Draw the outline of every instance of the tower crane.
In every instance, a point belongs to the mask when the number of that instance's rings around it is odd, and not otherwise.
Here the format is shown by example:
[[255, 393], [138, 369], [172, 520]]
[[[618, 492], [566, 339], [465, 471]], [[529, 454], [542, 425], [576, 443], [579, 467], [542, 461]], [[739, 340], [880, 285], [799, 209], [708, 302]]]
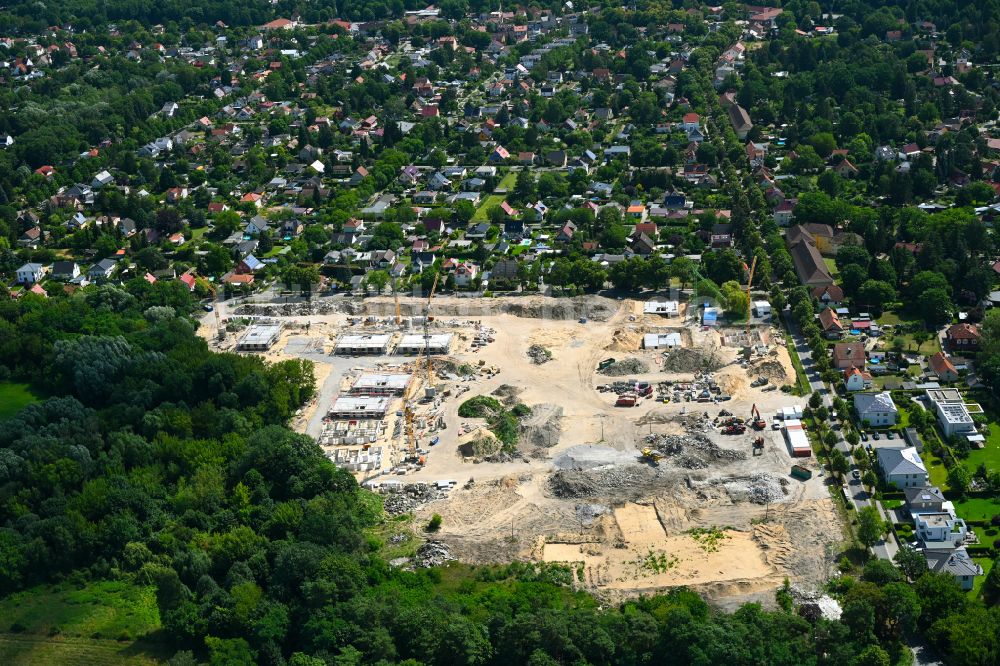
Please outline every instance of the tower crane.
[[750, 313], [751, 303], [751, 289], [758, 257], [754, 255], [749, 271], [748, 281], [746, 290], [748, 310], [747, 321], [745, 331], [749, 344]]

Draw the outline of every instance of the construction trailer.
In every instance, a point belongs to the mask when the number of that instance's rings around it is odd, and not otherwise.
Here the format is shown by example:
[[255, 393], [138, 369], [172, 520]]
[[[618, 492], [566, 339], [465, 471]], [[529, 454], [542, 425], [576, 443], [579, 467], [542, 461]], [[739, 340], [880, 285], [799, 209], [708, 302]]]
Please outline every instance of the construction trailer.
[[384, 419], [389, 409], [390, 401], [389, 397], [339, 397], [334, 400], [328, 413], [329, 417], [335, 419]]
[[442, 334], [412, 334], [404, 335], [396, 348], [396, 353], [400, 355], [413, 355], [423, 353], [435, 355], [447, 354], [450, 350], [454, 334], [448, 333]]
[[402, 396], [407, 390], [413, 378], [412, 374], [407, 373], [393, 374], [383, 374], [367, 373], [360, 376], [350, 389], [351, 396]]
[[783, 435], [793, 457], [810, 457], [812, 454], [811, 446], [804, 426], [800, 420], [796, 419], [789, 419], [784, 422], [783, 431]]
[[237, 348], [240, 351], [257, 352], [263, 352], [269, 350], [278, 340], [280, 336], [282, 328], [281, 324], [255, 324], [251, 325], [237, 343]]
[[391, 340], [391, 334], [354, 334], [341, 336], [335, 345], [334, 354], [343, 355], [382, 355], [387, 353]]

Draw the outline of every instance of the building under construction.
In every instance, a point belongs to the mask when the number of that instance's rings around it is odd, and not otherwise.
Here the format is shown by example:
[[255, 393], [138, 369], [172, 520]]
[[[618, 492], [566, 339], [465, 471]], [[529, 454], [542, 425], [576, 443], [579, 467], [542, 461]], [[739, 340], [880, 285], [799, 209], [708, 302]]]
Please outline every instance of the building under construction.
[[369, 335], [343, 335], [338, 339], [334, 349], [334, 354], [345, 355], [382, 355], [387, 353], [391, 339], [391, 334], [373, 334]]
[[242, 351], [261, 352], [266, 351], [272, 347], [278, 340], [282, 329], [280, 324], [257, 324], [251, 325], [237, 343], [237, 350]]
[[335, 399], [328, 413], [331, 418], [338, 419], [383, 419], [389, 409], [390, 399], [386, 397], [379, 397], [367, 396], [365, 397], [339, 397]]
[[413, 378], [411, 374], [376, 374], [369, 373], [361, 375], [350, 389], [350, 394], [354, 396], [402, 396], [407, 390]]
[[405, 335], [396, 348], [396, 353], [402, 355], [411, 355], [423, 353], [434, 354], [446, 354], [450, 351], [453, 338], [453, 334], [449, 333], [443, 334], [435, 334], [431, 335], [415, 334]]

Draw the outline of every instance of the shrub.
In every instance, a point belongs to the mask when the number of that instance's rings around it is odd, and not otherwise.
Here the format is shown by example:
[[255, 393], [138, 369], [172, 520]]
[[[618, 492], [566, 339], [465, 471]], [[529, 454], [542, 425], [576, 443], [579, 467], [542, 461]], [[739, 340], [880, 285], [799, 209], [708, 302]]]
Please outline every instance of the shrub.
[[442, 522], [442, 518], [439, 514], [435, 513], [431, 518], [425, 527], [425, 531], [430, 532], [436, 532], [440, 529]]
[[458, 413], [461, 418], [484, 418], [489, 416], [494, 413], [502, 411], [502, 406], [500, 402], [494, 398], [487, 396], [476, 396], [464, 402], [460, 405]]

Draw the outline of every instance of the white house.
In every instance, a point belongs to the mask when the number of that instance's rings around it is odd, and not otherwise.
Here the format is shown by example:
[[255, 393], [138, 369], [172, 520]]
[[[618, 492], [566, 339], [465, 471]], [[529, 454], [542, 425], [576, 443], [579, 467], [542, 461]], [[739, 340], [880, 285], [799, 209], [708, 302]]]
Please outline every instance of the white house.
[[844, 382], [846, 390], [851, 392], [863, 390], [871, 385], [872, 379], [870, 374], [858, 368], [851, 366], [844, 371]]
[[928, 547], [941, 547], [944, 543], [956, 547], [963, 545], [967, 534], [967, 528], [963, 519], [957, 518], [946, 512], [937, 512], [935, 513], [919, 513], [914, 516], [917, 537]]
[[868, 394], [864, 393], [855, 395], [854, 400], [854, 409], [860, 421], [866, 422], [871, 426], [892, 426], [897, 423], [898, 411], [888, 391], [884, 391], [880, 393]]
[[906, 448], [876, 448], [877, 459], [886, 483], [894, 483], [899, 489], [928, 486], [928, 474], [925, 466], [914, 446]]
[[38, 282], [49, 270], [40, 263], [26, 263], [16, 270], [16, 282], [20, 284], [32, 284]]

